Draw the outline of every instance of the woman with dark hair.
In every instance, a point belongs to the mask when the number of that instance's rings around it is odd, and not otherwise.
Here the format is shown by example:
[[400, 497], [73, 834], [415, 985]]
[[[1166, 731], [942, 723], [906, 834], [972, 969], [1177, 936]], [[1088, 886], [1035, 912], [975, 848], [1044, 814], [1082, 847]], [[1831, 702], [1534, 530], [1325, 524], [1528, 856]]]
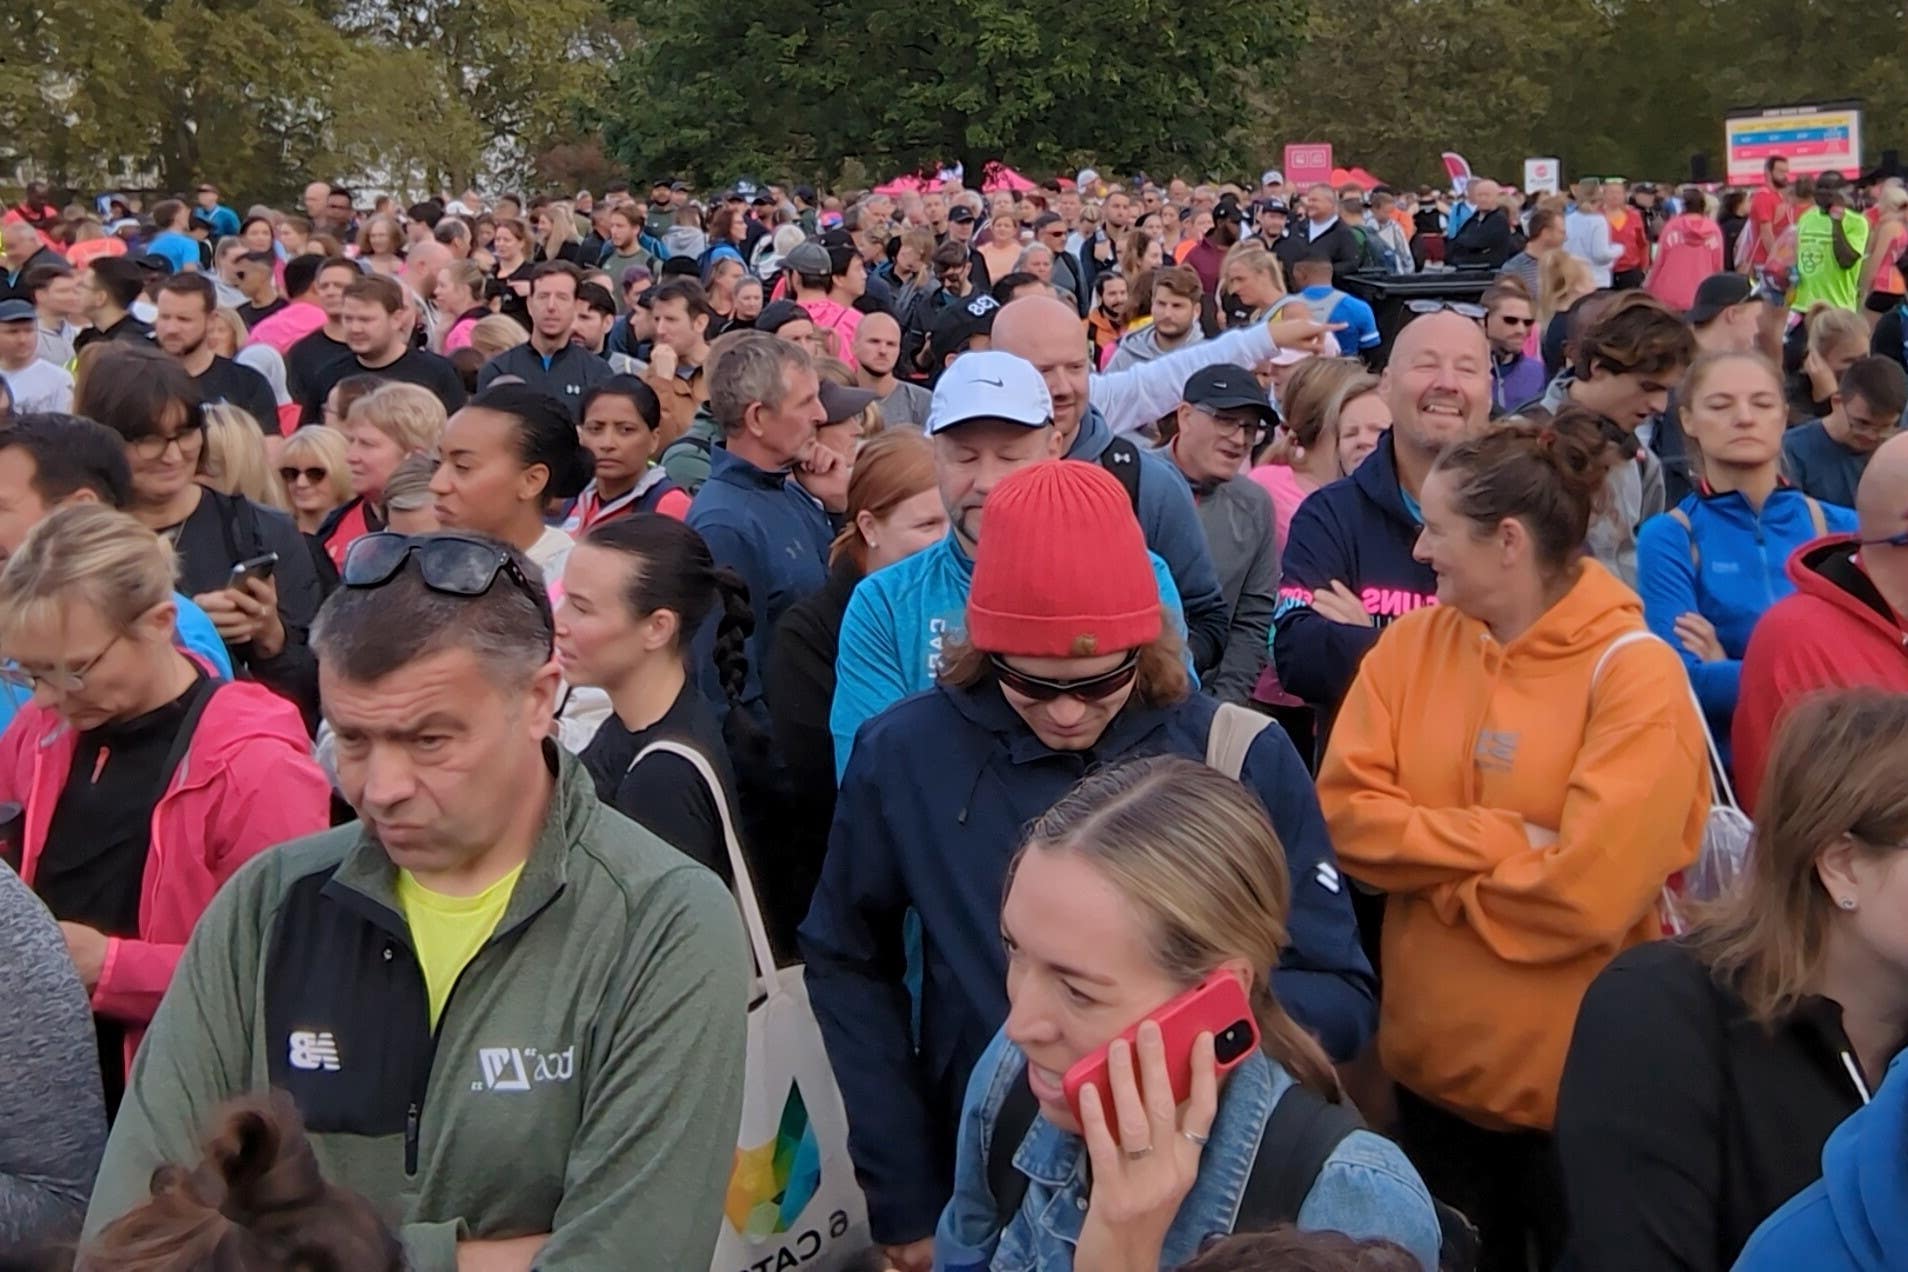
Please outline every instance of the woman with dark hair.
[[1722, 209], [1718, 222], [1723, 233], [1724, 267], [1728, 272], [1736, 272], [1741, 264], [1737, 255], [1737, 245], [1749, 220], [1750, 191], [1738, 189], [1729, 191], [1722, 197]]
[[1583, 992], [1615, 953], [1661, 935], [1657, 906], [1668, 878], [1697, 859], [1708, 809], [1705, 745], [1678, 656], [1648, 633], [1639, 598], [1584, 551], [1593, 511], [1616, 452], [1593, 412], [1573, 409], [1545, 425], [1508, 423], [1446, 449], [1423, 484], [1417, 557], [1437, 574], [1437, 603], [1396, 619], [1367, 656], [1336, 720], [1317, 789], [1346, 873], [1387, 896], [1382, 933], [1385, 986], [1378, 1044], [1385, 1070], [1399, 1082], [1400, 1140], [1436, 1194], [1478, 1223], [1484, 1272], [1524, 1268], [1533, 1241], [1544, 1267], [1555, 1266], [1564, 1216], [1550, 1136], [1565, 1051]]
[[[1213, 753], [1267, 811], [1287, 854], [1292, 902], [1291, 941], [1269, 983], [1339, 1060], [1356, 1054], [1372, 1027], [1374, 989], [1309, 778], [1284, 732], [1266, 718], [1192, 692], [1177, 630], [1164, 620], [1157, 582], [1130, 499], [1117, 480], [1095, 464], [1050, 460], [1016, 472], [991, 491], [967, 603], [965, 641], [949, 637], [938, 687], [897, 704], [862, 726], [846, 769], [822, 876], [801, 933], [810, 995], [849, 1111], [851, 1144], [879, 1241], [907, 1245], [927, 1237], [949, 1192], [956, 1110], [982, 1052], [1007, 1016], [1008, 959], [1000, 941], [999, 898], [1022, 830], [1094, 767], [1162, 752], [1199, 760]], [[905, 977], [909, 912], [919, 916], [921, 967], [917, 1030]]]
[[[317, 715], [316, 663], [304, 640], [325, 594], [311, 544], [287, 514], [209, 488], [198, 480], [205, 451], [205, 421], [198, 385], [178, 361], [149, 345], [115, 342], [92, 353], [76, 388], [76, 413], [108, 424], [124, 438], [132, 475], [132, 500], [125, 510], [169, 541], [178, 556], [178, 587], [211, 617], [237, 666], [297, 704], [314, 728]], [[235, 566], [259, 561], [240, 582]], [[276, 556], [267, 568], [261, 559]]]
[[561, 401], [523, 384], [492, 385], [448, 419], [440, 443], [440, 463], [430, 485], [443, 528], [473, 532], [501, 540], [526, 554], [552, 585], [559, 578], [573, 539], [545, 521], [545, 509], [551, 501], [572, 499], [583, 490], [590, 477], [590, 457], [578, 439], [578, 428]]
[[[702, 538], [676, 518], [639, 513], [596, 525], [572, 550], [563, 571], [562, 595], [555, 612], [555, 648], [568, 680], [604, 690], [614, 711], [580, 754], [603, 800], [678, 849], [731, 881], [718, 798], [734, 809], [734, 781], [721, 725], [688, 673], [687, 654], [706, 618], [719, 606], [714, 660], [732, 704], [746, 677], [744, 642], [753, 622], [745, 586], [732, 569], [717, 568]], [[702, 754], [722, 780], [724, 790], [712, 793], [687, 760], [668, 752], [642, 756], [648, 745], [664, 740], [682, 743]]]
[[1571, 1221], [1566, 1268], [1720, 1272], [1733, 1266], [1755, 1227], [1821, 1174], [1823, 1146], [1837, 1126], [1866, 1104], [1908, 1039], [1908, 945], [1900, 921], [1908, 837], [1908, 696], [1858, 688], [1814, 696], [1797, 705], [1782, 727], [1757, 814], [1757, 842], [1745, 878], [1679, 941], [1649, 944], [1620, 955], [1592, 984], [1582, 1003], [1563, 1078], [1556, 1133]]
[[740, 249], [748, 228], [747, 215], [740, 209], [725, 203], [710, 215], [707, 228], [707, 248], [701, 255], [699, 262], [702, 281], [713, 289], [713, 273], [717, 264], [725, 259], [733, 260], [746, 271], [746, 263]]
[[530, 286], [530, 274], [535, 265], [532, 255], [534, 245], [523, 221], [513, 218], [503, 218], [496, 221], [494, 235], [490, 248], [495, 258], [494, 273], [497, 282], [505, 289], [501, 312], [514, 320], [527, 331], [530, 325], [527, 303]]
[[651, 464], [659, 448], [660, 402], [651, 388], [635, 376], [619, 375], [589, 389], [581, 398], [579, 431], [583, 447], [594, 458], [593, 477], [578, 496], [563, 525], [564, 532], [576, 537], [601, 523], [633, 513], [656, 511], [679, 520], [686, 518], [691, 498], [659, 467]]
[[149, 1201], [110, 1224], [78, 1253], [73, 1272], [344, 1272], [401, 1272], [407, 1266], [403, 1246], [370, 1201], [350, 1190], [325, 1182], [292, 1097], [279, 1091], [269, 1097], [234, 1100], [219, 1110], [201, 1162], [191, 1168], [169, 1165], [154, 1172]]

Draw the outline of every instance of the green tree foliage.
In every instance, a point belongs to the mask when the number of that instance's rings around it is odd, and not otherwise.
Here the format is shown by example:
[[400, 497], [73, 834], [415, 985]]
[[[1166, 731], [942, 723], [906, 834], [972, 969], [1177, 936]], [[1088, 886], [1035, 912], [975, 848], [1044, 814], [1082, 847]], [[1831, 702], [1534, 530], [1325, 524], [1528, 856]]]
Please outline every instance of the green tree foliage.
[[1245, 161], [1237, 124], [1245, 115], [1244, 87], [1290, 63], [1304, 0], [1255, 0], [1245, 5], [1189, 5], [1176, 0], [1105, 0], [1093, 5], [1034, 4], [1026, 0], [954, 0], [928, 11], [912, 0], [680, 0], [661, 6], [612, 1], [643, 21], [643, 38], [616, 67], [602, 122], [612, 152], [638, 172], [669, 172], [716, 180], [748, 172], [829, 175], [849, 156], [881, 174], [958, 160], [975, 176], [988, 159], [1049, 169], [1089, 158], [1120, 171], [1146, 167], [1195, 172]]

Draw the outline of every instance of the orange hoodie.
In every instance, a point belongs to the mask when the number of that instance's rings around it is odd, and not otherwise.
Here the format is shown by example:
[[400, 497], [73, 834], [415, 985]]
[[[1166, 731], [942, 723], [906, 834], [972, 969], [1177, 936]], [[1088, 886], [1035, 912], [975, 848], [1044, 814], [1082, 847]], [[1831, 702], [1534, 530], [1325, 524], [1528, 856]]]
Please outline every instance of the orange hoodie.
[[1709, 802], [1705, 744], [1678, 655], [1658, 640], [1632, 642], [1610, 656], [1592, 698], [1592, 676], [1602, 652], [1619, 634], [1646, 630], [1639, 598], [1594, 560], [1585, 560], [1579, 582], [1529, 630], [1503, 646], [1476, 620], [1449, 606], [1427, 607], [1396, 620], [1369, 653], [1337, 718], [1318, 788], [1342, 869], [1389, 896], [1383, 929], [1380, 1049], [1387, 1072], [1413, 1092], [1491, 1129], [1551, 1127], [1563, 1061], [1582, 996], [1593, 977], [1620, 951], [1661, 935], [1654, 908], [1668, 876], [1697, 859]]

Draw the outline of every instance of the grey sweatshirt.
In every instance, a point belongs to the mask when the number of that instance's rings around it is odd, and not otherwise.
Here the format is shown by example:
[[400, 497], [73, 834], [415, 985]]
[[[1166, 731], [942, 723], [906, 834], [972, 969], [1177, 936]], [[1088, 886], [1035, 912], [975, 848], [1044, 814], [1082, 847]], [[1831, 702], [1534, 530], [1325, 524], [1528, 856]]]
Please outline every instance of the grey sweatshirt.
[[[1249, 477], [1237, 476], [1209, 488], [1193, 487], [1198, 521], [1205, 536], [1231, 619], [1219, 666], [1204, 678], [1203, 691], [1222, 702], [1246, 704], [1270, 656], [1270, 632], [1279, 584], [1279, 551], [1271, 496]], [[1180, 476], [1168, 442], [1156, 448]]]
[[[1122, 338], [1112, 358], [1105, 369], [1105, 373], [1110, 374], [1122, 371], [1136, 365], [1153, 361], [1165, 356], [1169, 351], [1160, 349], [1157, 330], [1150, 323]], [[1176, 352], [1200, 343], [1205, 339], [1203, 330], [1195, 323], [1182, 342], [1175, 346], [1170, 352]]]
[[0, 1251], [26, 1250], [42, 1243], [70, 1241], [77, 1233], [106, 1140], [99, 1062], [88, 998], [69, 958], [62, 934], [47, 910], [10, 868], [0, 863], [0, 1101]]
[[[1634, 458], [1617, 463], [1606, 478], [1603, 495], [1591, 522], [1585, 546], [1589, 554], [1607, 567], [1633, 589], [1637, 586], [1636, 534], [1643, 522], [1667, 509], [1666, 485], [1661, 461], [1646, 447], [1641, 447]], [[1554, 413], [1570, 403], [1571, 376], [1567, 370], [1551, 381], [1543, 398], [1542, 405]]]

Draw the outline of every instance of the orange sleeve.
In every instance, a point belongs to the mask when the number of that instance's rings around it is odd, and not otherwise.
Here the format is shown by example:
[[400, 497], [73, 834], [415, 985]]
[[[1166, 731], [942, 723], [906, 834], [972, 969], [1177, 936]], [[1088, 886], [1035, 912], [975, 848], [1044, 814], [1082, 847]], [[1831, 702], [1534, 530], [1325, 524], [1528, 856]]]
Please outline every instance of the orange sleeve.
[[686, 520], [692, 501], [687, 492], [680, 489], [674, 489], [664, 494], [657, 502], [656, 512], [681, 521]]

